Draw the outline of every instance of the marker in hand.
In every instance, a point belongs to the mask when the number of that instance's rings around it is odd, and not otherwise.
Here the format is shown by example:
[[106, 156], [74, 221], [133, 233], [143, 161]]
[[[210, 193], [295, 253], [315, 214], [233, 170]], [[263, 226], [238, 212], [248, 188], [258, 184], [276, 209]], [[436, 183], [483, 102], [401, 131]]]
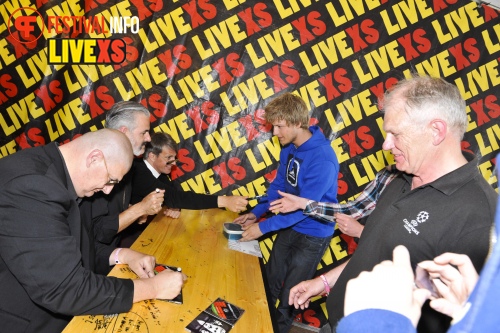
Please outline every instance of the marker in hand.
[[258, 200], [262, 198], [267, 197], [267, 194], [262, 194], [264, 195], [259, 195], [247, 198], [247, 200]]

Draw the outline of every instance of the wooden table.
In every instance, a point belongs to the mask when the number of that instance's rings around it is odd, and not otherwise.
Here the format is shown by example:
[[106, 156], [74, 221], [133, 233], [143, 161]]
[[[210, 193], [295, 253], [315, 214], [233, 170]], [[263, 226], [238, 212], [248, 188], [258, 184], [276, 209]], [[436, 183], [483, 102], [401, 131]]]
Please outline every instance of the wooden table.
[[[257, 257], [235, 251], [228, 248], [227, 241], [222, 232], [224, 222], [230, 222], [236, 217], [235, 213], [217, 209], [207, 210], [182, 210], [180, 219], [172, 219], [159, 214], [149, 225], [130, 248], [155, 256], [158, 263], [181, 267], [188, 278], [183, 288], [183, 304], [175, 304], [158, 300], [151, 300], [135, 303], [129, 312], [116, 315], [96, 315], [76, 316], [65, 329], [63, 333], [84, 332], [98, 332], [107, 333], [116, 332], [157, 333], [185, 332], [185, 327], [202, 311], [219, 297], [244, 309], [246, 311], [233, 328], [230, 333], [273, 332], [259, 261]], [[127, 278], [137, 278], [125, 265], [117, 265], [108, 275]]]

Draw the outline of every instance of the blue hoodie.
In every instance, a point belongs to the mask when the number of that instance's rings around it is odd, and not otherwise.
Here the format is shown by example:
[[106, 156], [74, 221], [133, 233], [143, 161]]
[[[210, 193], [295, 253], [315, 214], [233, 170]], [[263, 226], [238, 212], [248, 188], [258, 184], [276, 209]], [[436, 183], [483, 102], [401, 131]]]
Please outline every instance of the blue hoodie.
[[[329, 141], [325, 137], [317, 125], [309, 128], [312, 134], [311, 138], [296, 148], [292, 143], [283, 147], [280, 154], [280, 162], [276, 177], [267, 190], [268, 200], [257, 205], [252, 211], [257, 217], [268, 211], [269, 203], [279, 198], [278, 190], [316, 201], [337, 203], [337, 195], [339, 163]], [[335, 223], [322, 221], [303, 214], [302, 209], [294, 212], [284, 214], [280, 213], [259, 223], [260, 230], [263, 234], [273, 231], [290, 227], [297, 232], [317, 237], [327, 237], [333, 234]]]

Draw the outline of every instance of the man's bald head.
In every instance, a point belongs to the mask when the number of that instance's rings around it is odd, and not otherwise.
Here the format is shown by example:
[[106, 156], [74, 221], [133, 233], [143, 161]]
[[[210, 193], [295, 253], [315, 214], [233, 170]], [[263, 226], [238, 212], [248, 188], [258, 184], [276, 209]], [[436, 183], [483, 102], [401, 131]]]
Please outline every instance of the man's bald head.
[[120, 181], [130, 168], [132, 164], [133, 156], [132, 147], [129, 139], [120, 131], [109, 129], [103, 129], [96, 131], [87, 133], [68, 143], [61, 146], [60, 149], [66, 163], [69, 173], [78, 196], [80, 197], [93, 195], [96, 191], [110, 192], [112, 188], [109, 181]]
[[105, 154], [108, 167], [112, 164], [119, 164], [125, 168], [130, 169], [134, 157], [131, 144], [126, 135], [117, 130], [111, 129], [102, 129], [97, 131], [87, 133], [81, 137], [86, 139], [92, 149], [99, 149]]

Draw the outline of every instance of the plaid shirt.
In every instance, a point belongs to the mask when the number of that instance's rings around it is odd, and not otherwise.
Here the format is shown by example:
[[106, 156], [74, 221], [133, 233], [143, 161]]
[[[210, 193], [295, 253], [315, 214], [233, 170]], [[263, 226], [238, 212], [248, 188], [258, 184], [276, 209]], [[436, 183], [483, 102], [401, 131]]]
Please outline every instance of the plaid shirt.
[[335, 221], [334, 213], [342, 213], [350, 216], [356, 220], [369, 215], [375, 209], [376, 203], [381, 194], [388, 184], [399, 174], [397, 170], [394, 166], [389, 166], [378, 173], [373, 181], [370, 182], [355, 200], [346, 202], [345, 204], [336, 203], [318, 202], [310, 200], [303, 212], [305, 214], [329, 221]]

